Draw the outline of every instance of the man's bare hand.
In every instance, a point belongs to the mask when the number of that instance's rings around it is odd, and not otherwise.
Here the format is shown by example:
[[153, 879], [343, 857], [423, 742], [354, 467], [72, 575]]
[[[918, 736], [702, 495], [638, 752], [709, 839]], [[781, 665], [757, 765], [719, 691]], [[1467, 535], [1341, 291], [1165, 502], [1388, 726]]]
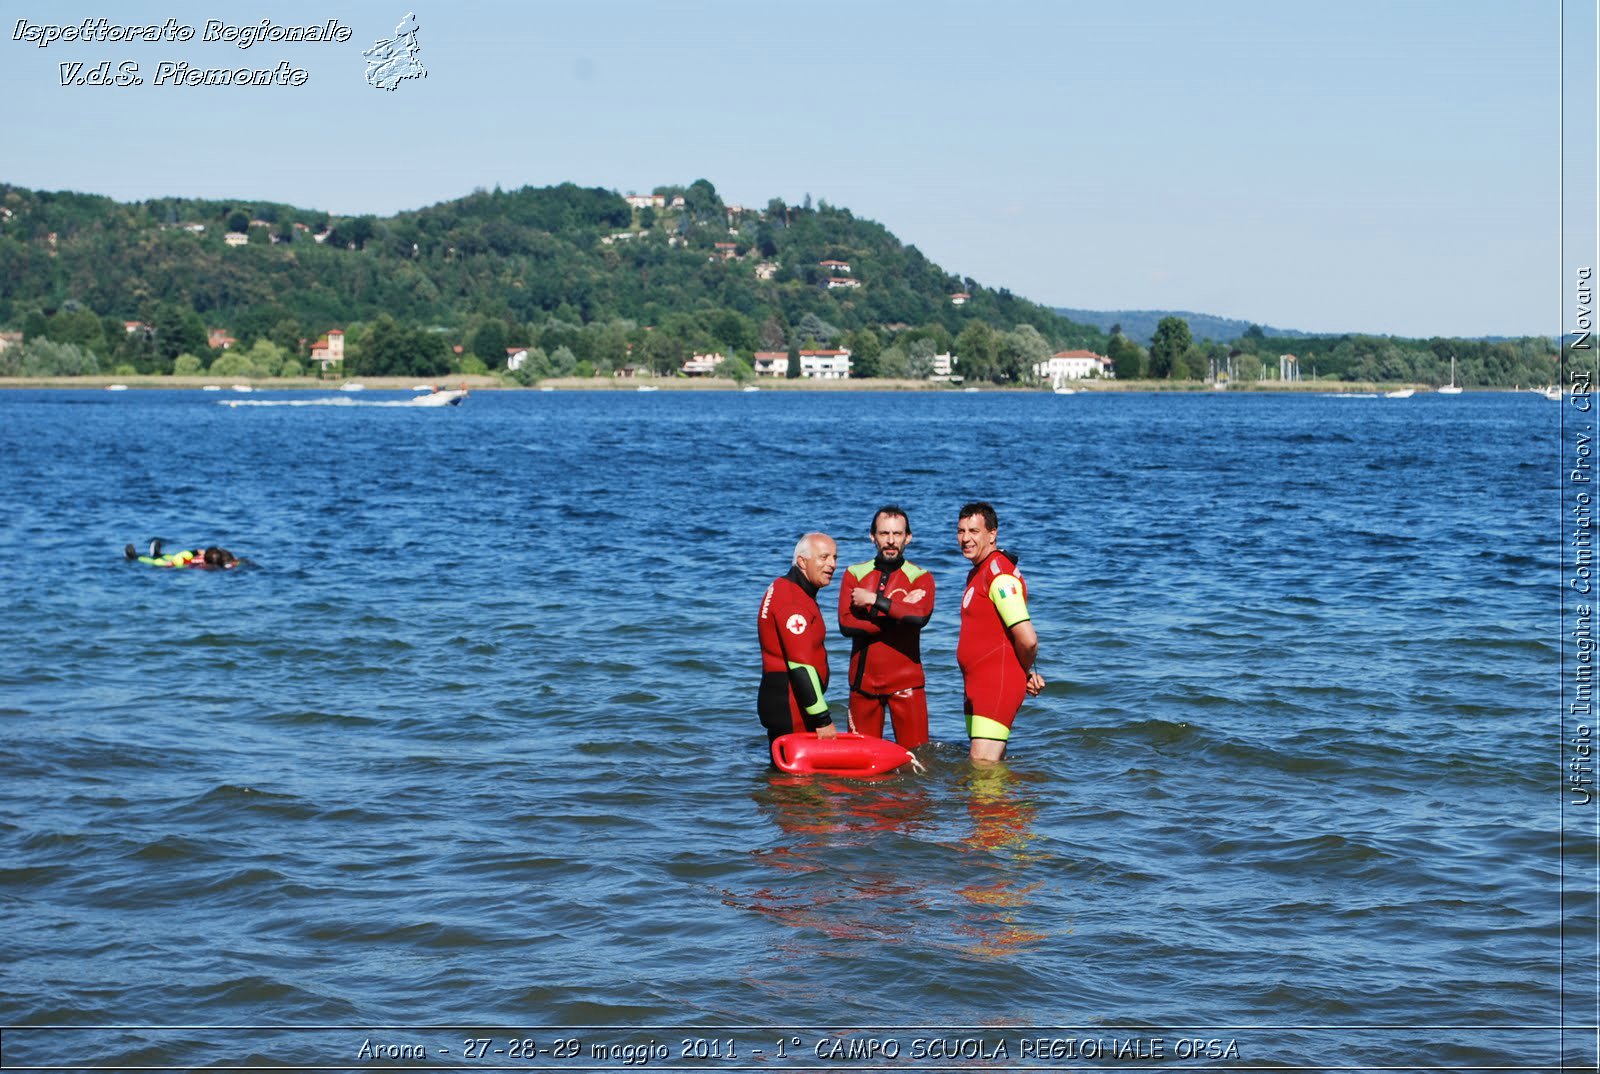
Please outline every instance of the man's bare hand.
[[838, 737], [838, 730], [835, 724], [829, 723], [816, 729], [816, 734], [819, 740], [824, 739], [832, 739]]
[[1029, 696], [1038, 696], [1047, 683], [1042, 675], [1035, 670], [1031, 670], [1028, 675], [1026, 686], [1026, 691]]
[[877, 596], [875, 590], [863, 587], [857, 587], [852, 590], [851, 597], [852, 608], [859, 610], [868, 609], [875, 605]]

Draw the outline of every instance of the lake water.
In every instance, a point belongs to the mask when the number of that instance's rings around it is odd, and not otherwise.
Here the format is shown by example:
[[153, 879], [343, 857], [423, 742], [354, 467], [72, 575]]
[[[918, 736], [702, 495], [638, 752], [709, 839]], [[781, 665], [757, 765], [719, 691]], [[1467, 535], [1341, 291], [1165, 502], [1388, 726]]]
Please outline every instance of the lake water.
[[[1198, 1067], [1593, 1067], [1593, 982], [1570, 968], [1594, 935], [1582, 898], [1564, 927], [1559, 703], [1560, 405], [1525, 394], [1394, 400], [1243, 394], [477, 393], [457, 408], [222, 406], [216, 392], [0, 392], [6, 656], [0, 667], [0, 903], [9, 936], [0, 983], [5, 1065], [566, 1068], [850, 1069], [833, 1047], [870, 1040], [900, 1069]], [[805, 529], [835, 533], [842, 565], [870, 558], [867, 522], [882, 501], [905, 505], [916, 535], [908, 556], [935, 573], [942, 595], [924, 637], [933, 738], [927, 772], [874, 783], [781, 776], [766, 768], [755, 710], [757, 603]], [[1025, 706], [1003, 769], [968, 766], [954, 653], [964, 561], [953, 546], [956, 507], [990, 498], [1030, 585], [1047, 692]], [[220, 542], [256, 564], [239, 572], [163, 571], [123, 562], [122, 545], [158, 536], [174, 547]], [[831, 640], [838, 703], [848, 647]]]

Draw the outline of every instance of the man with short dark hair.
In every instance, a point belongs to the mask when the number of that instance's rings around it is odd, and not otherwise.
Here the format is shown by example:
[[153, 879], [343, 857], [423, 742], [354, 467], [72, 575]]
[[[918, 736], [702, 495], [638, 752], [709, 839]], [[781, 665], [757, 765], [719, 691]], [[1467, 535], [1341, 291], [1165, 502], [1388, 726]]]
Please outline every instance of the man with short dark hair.
[[984, 501], [963, 505], [958, 514], [958, 544], [963, 555], [972, 563], [963, 597], [957, 656], [964, 680], [964, 706], [973, 761], [996, 763], [1004, 757], [1015, 717], [1025, 696], [1037, 696], [1046, 682], [1033, 666], [1038, 652], [1038, 639], [1027, 609], [1027, 589], [1016, 566], [1016, 557], [998, 548], [998, 517], [993, 507]]
[[767, 731], [769, 743], [787, 733], [810, 730], [823, 739], [837, 736], [824, 695], [829, 678], [825, 646], [826, 630], [815, 595], [830, 582], [837, 566], [837, 545], [827, 534], [815, 532], [804, 535], [797, 543], [790, 571], [770, 584], [759, 607], [758, 632], [762, 657], [762, 676], [757, 698], [759, 719]]
[[895, 742], [909, 750], [928, 742], [928, 719], [924, 675], [920, 654], [920, 633], [932, 614], [935, 594], [934, 576], [904, 559], [904, 550], [912, 538], [908, 515], [897, 505], [886, 505], [875, 513], [869, 532], [878, 552], [873, 560], [850, 566], [840, 592], [838, 614], [841, 633], [853, 640], [849, 668], [851, 730], [882, 738], [886, 711], [892, 720]]

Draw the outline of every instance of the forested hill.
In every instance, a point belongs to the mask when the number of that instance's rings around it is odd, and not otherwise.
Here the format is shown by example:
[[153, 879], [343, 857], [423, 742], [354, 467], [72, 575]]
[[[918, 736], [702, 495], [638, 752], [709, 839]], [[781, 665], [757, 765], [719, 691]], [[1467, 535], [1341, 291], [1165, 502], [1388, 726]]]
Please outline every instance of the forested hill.
[[[316, 338], [338, 327], [358, 346], [363, 327], [429, 332], [442, 344], [460, 344], [490, 367], [504, 364], [507, 345], [557, 346], [600, 369], [628, 361], [672, 370], [693, 353], [850, 346], [860, 373], [873, 372], [879, 356], [949, 350], [961, 336], [966, 373], [1013, 380], [1033, 361], [1062, 348], [1106, 349], [1107, 336], [1042, 306], [945, 271], [880, 225], [823, 202], [793, 207], [775, 199], [760, 209], [726, 205], [708, 181], [684, 187], [657, 187], [656, 205], [637, 207], [616, 192], [573, 186], [485, 191], [393, 217], [344, 217], [282, 204], [166, 198], [129, 204], [79, 193], [49, 193], [0, 184], [0, 326], [74, 344], [146, 371], [169, 371], [180, 353], [203, 354], [205, 331], [222, 329], [244, 346], [260, 338], [303, 358]], [[149, 346], [130, 354], [118, 331], [126, 320], [149, 324]], [[66, 313], [76, 327], [54, 330]]]

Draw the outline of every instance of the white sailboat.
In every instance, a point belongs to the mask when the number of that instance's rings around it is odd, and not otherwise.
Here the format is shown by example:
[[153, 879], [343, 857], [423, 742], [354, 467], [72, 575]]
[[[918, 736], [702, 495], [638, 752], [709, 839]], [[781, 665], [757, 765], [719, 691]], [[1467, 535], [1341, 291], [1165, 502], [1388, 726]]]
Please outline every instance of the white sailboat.
[[1446, 386], [1441, 386], [1438, 390], [1438, 394], [1449, 395], [1456, 395], [1461, 394], [1463, 390], [1461, 386], [1457, 385], [1455, 380], [1456, 364], [1456, 359], [1452, 355], [1451, 362], [1451, 376], [1450, 383]]

